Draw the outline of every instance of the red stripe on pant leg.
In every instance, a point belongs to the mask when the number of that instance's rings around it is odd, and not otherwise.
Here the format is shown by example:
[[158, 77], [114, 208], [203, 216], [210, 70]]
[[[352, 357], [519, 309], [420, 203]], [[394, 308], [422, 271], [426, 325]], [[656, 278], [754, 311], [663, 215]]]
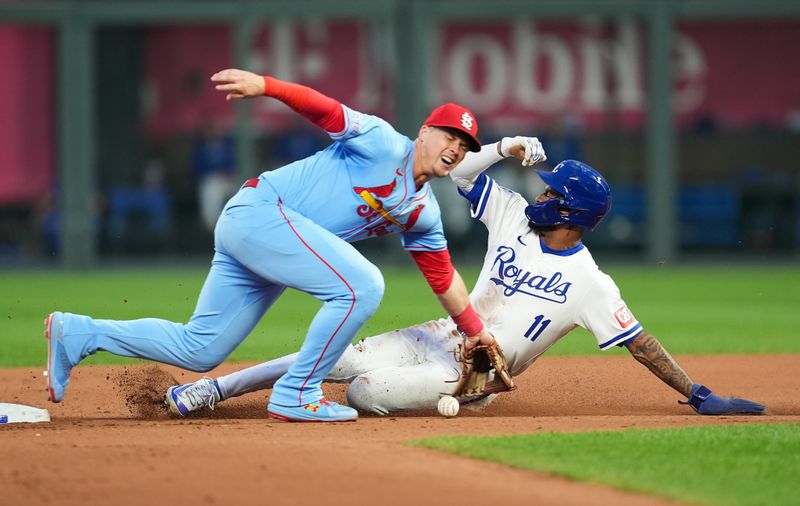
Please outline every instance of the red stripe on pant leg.
[[352, 303], [345, 317], [328, 340], [308, 377], [306, 378], [301, 387], [298, 400], [300, 405], [302, 405], [302, 392], [308, 381], [315, 371], [333, 339], [351, 314], [355, 304], [356, 298], [354, 291], [348, 282], [323, 258], [304, 240], [293, 226], [291, 222], [284, 212], [279, 200], [278, 207], [283, 217], [290, 228], [305, 247], [310, 251], [344, 283], [352, 295]]

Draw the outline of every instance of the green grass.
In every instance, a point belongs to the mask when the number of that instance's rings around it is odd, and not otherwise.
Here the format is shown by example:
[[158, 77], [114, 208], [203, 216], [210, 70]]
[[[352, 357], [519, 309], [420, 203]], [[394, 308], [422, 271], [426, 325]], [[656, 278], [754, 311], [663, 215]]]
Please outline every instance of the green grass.
[[[207, 272], [200, 269], [153, 270], [98, 271], [81, 273], [46, 272], [0, 273], [0, 366], [26, 366], [41, 365], [46, 355], [46, 342], [42, 336], [44, 316], [55, 309], [102, 318], [121, 320], [154, 317], [183, 322], [190, 317]], [[307, 327], [322, 303], [307, 294], [289, 290], [280, 298], [254, 331], [229, 358], [234, 361], [265, 360], [297, 351], [302, 343]], [[421, 275], [415, 270], [387, 269], [385, 273], [387, 292], [384, 302], [375, 317], [362, 328], [359, 338], [443, 316], [443, 312]], [[120, 358], [107, 353], [98, 353], [85, 363], [130, 363], [129, 359]]]
[[606, 271], [616, 279], [624, 299], [642, 324], [666, 343], [674, 353], [711, 353], [800, 352], [800, 310], [800, 267], [737, 266], [705, 267], [673, 268], [611, 268]]
[[[616, 280], [628, 305], [647, 329], [658, 336], [672, 354], [743, 353], [800, 353], [800, 340], [797, 336], [800, 320], [800, 268], [733, 267], [729, 268], [639, 268], [615, 266], [606, 270]], [[156, 317], [185, 322], [192, 312], [206, 273], [205, 269], [112, 270], [81, 273], [47, 272], [1, 272], [0, 280], [0, 366], [29, 366], [41, 364], [46, 348], [41, 322], [45, 315], [55, 309], [89, 315], [99, 318], [126, 319]], [[320, 305], [316, 299], [301, 293], [288, 291], [267, 314], [255, 331], [231, 356], [231, 360], [246, 361], [267, 359], [295, 351], [299, 348], [308, 324]], [[415, 269], [383, 269], [386, 282], [386, 293], [378, 312], [358, 334], [362, 337], [440, 317], [443, 312], [421, 276]], [[558, 343], [548, 354], [599, 354], [596, 343], [588, 333], [578, 329]], [[101, 352], [90, 359], [90, 363], [120, 363], [126, 360]], [[472, 286], [477, 276], [477, 269], [461, 268], [467, 286]], [[626, 353], [619, 349], [609, 353]]]
[[588, 481], [626, 490], [665, 497], [670, 499], [712, 505], [783, 505], [798, 504], [797, 482], [800, 477], [800, 424], [749, 424], [739, 425], [656, 430], [631, 429], [612, 432], [558, 433], [506, 436], [451, 436], [412, 441], [412, 445], [442, 450], [478, 459], [496, 462], [518, 468], [554, 474], [581, 481]]
[[[638, 431], [580, 434], [544, 434], [498, 438], [445, 438], [417, 443], [529, 469], [535, 469], [682, 500], [720, 504], [797, 504], [793, 487], [800, 471], [800, 437], [798, 425], [753, 425], [664, 431]], [[656, 334], [673, 354], [742, 353], [800, 353], [797, 331], [800, 326], [800, 268], [731, 267], [655, 268], [613, 266], [605, 270], [615, 278], [629, 307], [648, 330]], [[156, 317], [185, 322], [192, 312], [206, 273], [205, 269], [172, 269], [97, 271], [83, 273], [45, 272], [0, 272], [0, 366], [42, 366], [46, 355], [46, 343], [42, 336], [42, 318], [55, 309], [114, 319]], [[305, 294], [289, 291], [280, 299], [255, 330], [231, 356], [234, 361], [264, 360], [296, 351], [320, 302]], [[383, 269], [387, 290], [379, 310], [358, 335], [363, 337], [443, 316], [443, 312], [416, 269]], [[600, 354], [593, 338], [579, 328], [556, 345], [548, 354]], [[90, 363], [123, 363], [131, 361], [101, 352], [86, 361]], [[460, 268], [468, 286], [473, 286], [478, 270]]]

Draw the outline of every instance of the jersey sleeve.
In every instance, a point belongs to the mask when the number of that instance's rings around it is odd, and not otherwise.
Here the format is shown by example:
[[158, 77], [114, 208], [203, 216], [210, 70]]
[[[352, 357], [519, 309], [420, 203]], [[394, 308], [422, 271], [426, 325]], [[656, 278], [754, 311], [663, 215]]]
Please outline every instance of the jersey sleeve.
[[342, 105], [344, 113], [344, 129], [340, 132], [328, 132], [332, 140], [337, 141], [350, 153], [363, 159], [391, 157], [400, 158], [407, 152], [409, 139], [399, 133], [386, 121], [378, 117], [359, 112]]
[[490, 237], [511, 223], [515, 224], [522, 220], [526, 220], [524, 213], [525, 208], [529, 203], [519, 194], [500, 185], [484, 173], [477, 178], [471, 190], [467, 193], [459, 187], [458, 192], [471, 203], [470, 212], [472, 217], [478, 219], [485, 224], [488, 230]]
[[582, 303], [582, 309], [578, 318], [578, 324], [593, 334], [601, 350], [606, 350], [616, 345], [622, 345], [636, 338], [644, 329], [622, 299], [618, 288], [611, 278], [601, 272], [594, 289], [589, 292]]
[[411, 251], [428, 251], [435, 252], [442, 251], [447, 249], [447, 245], [441, 221], [435, 227], [425, 232], [420, 232], [410, 231], [402, 234], [401, 239], [402, 244], [405, 249]]

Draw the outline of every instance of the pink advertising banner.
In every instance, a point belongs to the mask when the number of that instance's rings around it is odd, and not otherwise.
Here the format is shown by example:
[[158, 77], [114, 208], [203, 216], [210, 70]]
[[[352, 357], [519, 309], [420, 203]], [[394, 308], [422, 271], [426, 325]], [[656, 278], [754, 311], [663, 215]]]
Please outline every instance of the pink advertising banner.
[[[555, 116], [569, 114], [590, 131], [609, 128], [640, 129], [647, 119], [647, 43], [645, 30], [633, 19], [606, 21], [520, 22], [447, 22], [435, 28], [433, 54], [435, 77], [431, 107], [442, 101], [456, 101], [471, 107], [480, 117], [483, 128], [535, 127]], [[681, 127], [707, 117], [723, 127], [738, 128], [761, 124], [777, 126], [800, 123], [800, 22], [795, 20], [680, 22], [673, 44], [675, 115]], [[387, 117], [393, 109], [393, 43], [380, 28], [365, 23], [346, 21], [275, 22], [265, 25], [257, 35], [246, 64], [249, 69], [312, 86], [354, 108]], [[43, 28], [0, 27], [0, 63], [15, 70], [0, 82], [0, 203], [29, 202], [55, 183], [55, 73], [53, 33]], [[144, 32], [145, 68], [142, 82], [145, 128], [151, 137], [162, 138], [191, 131], [211, 118], [232, 120], [234, 108], [215, 91], [208, 79], [215, 71], [232, 66], [231, 34], [225, 26], [157, 27]], [[252, 101], [255, 122], [268, 131], [285, 128], [298, 118], [275, 100]]]
[[10, 204], [34, 201], [53, 184], [55, 176], [54, 165], [55, 150], [54, 123], [54, 97], [55, 89], [52, 34], [48, 29], [5, 27], [0, 29], [0, 63], [5, 71], [0, 83], [0, 203]]
[[[265, 25], [257, 35], [249, 56], [248, 70], [306, 84], [363, 111], [384, 114], [391, 109], [391, 94], [387, 92], [390, 73], [386, 59], [388, 53], [374, 44], [375, 34], [368, 24], [353, 22], [326, 22], [316, 21], [299, 23], [287, 21]], [[212, 117], [232, 119], [234, 109], [221, 93], [215, 91], [209, 79], [214, 72], [232, 66], [232, 50], [229, 30], [223, 26], [195, 27], [151, 30], [147, 39], [146, 76], [149, 101], [148, 127], [151, 134], [162, 135], [190, 130]], [[262, 100], [251, 102], [257, 121], [267, 129], [281, 128], [295, 120], [295, 115], [277, 101]]]
[[[471, 105], [480, 117], [494, 123], [508, 122], [534, 124], [552, 115], [569, 114], [578, 119], [589, 129], [610, 128], [640, 128], [646, 120], [647, 74], [647, 39], [642, 26], [631, 19], [606, 22], [532, 23], [527, 21], [510, 23], [453, 23], [441, 27], [438, 70], [439, 98], [460, 101]], [[700, 118], [710, 118], [722, 126], [744, 127], [756, 124], [784, 125], [800, 113], [800, 25], [797, 21], [762, 23], [744, 21], [712, 23], [706, 21], [680, 23], [672, 47], [675, 99], [673, 106], [678, 124], [686, 125]]]
[[[571, 114], [589, 130], [605, 128], [639, 129], [646, 120], [647, 69], [646, 32], [634, 19], [605, 22], [469, 22], [447, 23], [437, 27], [434, 39], [435, 96], [430, 105], [449, 100], [469, 105], [487, 125], [535, 125], [556, 115]], [[705, 21], [681, 23], [673, 45], [675, 115], [682, 126], [701, 118], [711, 118], [722, 126], [743, 127], [755, 124], [785, 125], [791, 116], [800, 114], [800, 21], [749, 22], [743, 21], [713, 23]], [[355, 108], [384, 115], [391, 111], [391, 66], [379, 44], [381, 39], [366, 24], [345, 21], [271, 24], [264, 28], [251, 52], [249, 69], [313, 86]], [[225, 28], [193, 28], [153, 31], [148, 40], [147, 77], [154, 100], [149, 122], [152, 133], [165, 134], [191, 127], [204, 116], [231, 116], [232, 108], [214, 92], [206, 80], [214, 71], [230, 65], [231, 48]], [[279, 128], [288, 121], [288, 111], [272, 100], [254, 103], [256, 119], [266, 128]]]

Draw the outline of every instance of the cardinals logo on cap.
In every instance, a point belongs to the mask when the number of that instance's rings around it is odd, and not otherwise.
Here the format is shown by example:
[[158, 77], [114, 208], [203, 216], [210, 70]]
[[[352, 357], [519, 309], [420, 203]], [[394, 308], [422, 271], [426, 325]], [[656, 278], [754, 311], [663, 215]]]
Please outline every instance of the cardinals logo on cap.
[[473, 121], [474, 121], [472, 117], [468, 112], [464, 112], [461, 117], [461, 125], [465, 128], [469, 130], [472, 130], [473, 125]]

